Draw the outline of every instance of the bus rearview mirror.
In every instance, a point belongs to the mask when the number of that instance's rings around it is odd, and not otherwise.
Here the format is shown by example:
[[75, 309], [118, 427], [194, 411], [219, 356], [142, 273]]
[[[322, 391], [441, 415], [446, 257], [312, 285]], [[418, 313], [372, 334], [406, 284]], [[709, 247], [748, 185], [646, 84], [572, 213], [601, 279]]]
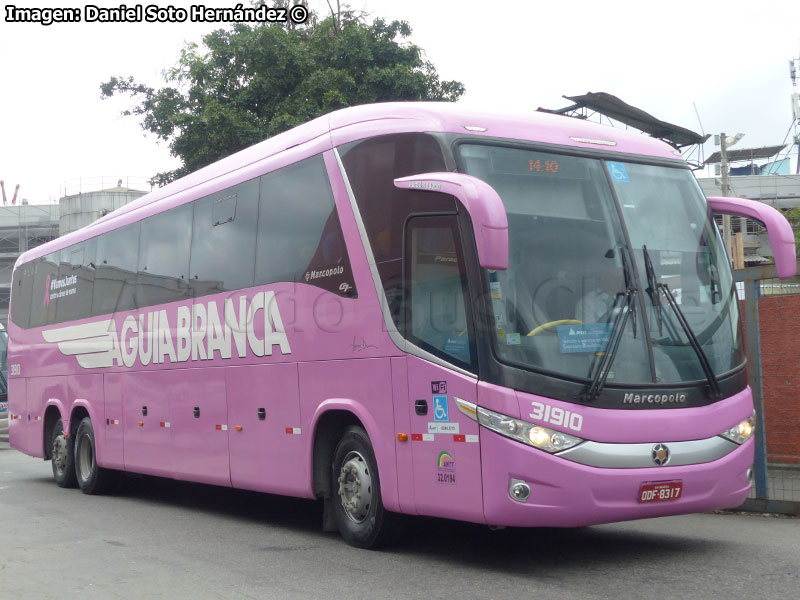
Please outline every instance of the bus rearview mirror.
[[397, 188], [448, 194], [454, 196], [466, 209], [472, 222], [480, 265], [486, 269], [505, 270], [508, 266], [508, 223], [505, 208], [497, 192], [484, 181], [466, 174], [445, 172], [437, 172], [416, 175], [395, 179], [394, 183]]
[[745, 199], [728, 197], [709, 197], [708, 202], [711, 209], [715, 213], [751, 218], [762, 222], [766, 227], [775, 262], [776, 270], [779, 277], [783, 279], [795, 276], [797, 272], [797, 261], [794, 235], [791, 226], [783, 215], [777, 210], [770, 206], [760, 202]]

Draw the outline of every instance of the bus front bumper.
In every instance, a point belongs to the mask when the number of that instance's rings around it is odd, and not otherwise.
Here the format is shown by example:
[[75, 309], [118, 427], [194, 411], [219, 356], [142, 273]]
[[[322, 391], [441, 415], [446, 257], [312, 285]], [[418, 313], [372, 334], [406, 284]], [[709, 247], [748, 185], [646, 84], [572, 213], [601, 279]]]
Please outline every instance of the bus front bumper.
[[[483, 472], [484, 510], [486, 523], [496, 526], [543, 527], [573, 527], [637, 519], [700, 512], [716, 509], [738, 507], [747, 498], [751, 485], [749, 479], [754, 457], [754, 439], [749, 440], [722, 458], [702, 464], [645, 468], [601, 468], [583, 465], [528, 446], [483, 429], [480, 437]], [[674, 490], [680, 481], [680, 496], [663, 501], [655, 500], [642, 502], [642, 491], [667, 482]], [[520, 482], [529, 488], [529, 495], [523, 500], [512, 498], [511, 487]]]

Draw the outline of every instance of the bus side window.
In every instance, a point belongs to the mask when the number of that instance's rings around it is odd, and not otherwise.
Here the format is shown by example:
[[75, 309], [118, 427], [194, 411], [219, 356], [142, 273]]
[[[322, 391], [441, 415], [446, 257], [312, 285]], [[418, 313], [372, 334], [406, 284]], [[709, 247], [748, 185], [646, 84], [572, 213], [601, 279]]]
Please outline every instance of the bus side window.
[[93, 294], [92, 313], [95, 316], [136, 309], [135, 294], [136, 289], [140, 223], [138, 222], [107, 232], [98, 237], [97, 256]]
[[406, 337], [424, 349], [462, 367], [473, 370], [476, 360], [472, 333], [468, 318], [467, 283], [457, 226], [456, 216], [413, 217], [409, 219], [406, 231], [405, 274], [406, 300]]
[[194, 220], [193, 224], [190, 275], [190, 284], [194, 290], [195, 297], [252, 287], [254, 279], [259, 190], [259, 179], [256, 178], [194, 201]]
[[39, 327], [55, 322], [55, 305], [50, 299], [52, 282], [58, 278], [60, 252], [55, 252], [40, 258], [35, 261], [30, 319], [30, 327]]
[[343, 296], [352, 297], [356, 295], [355, 285], [336, 207], [324, 163], [321, 154], [261, 176], [255, 284], [259, 285], [277, 282], [298, 282], [316, 286]]
[[451, 196], [397, 188], [393, 182], [395, 178], [421, 173], [448, 170], [439, 143], [429, 134], [405, 133], [374, 137], [341, 147], [342, 160], [358, 206], [381, 280], [391, 316], [397, 328], [401, 328], [403, 290], [402, 261], [404, 228], [407, 217], [412, 214], [452, 212], [456, 210], [455, 200]]
[[188, 285], [189, 273], [189, 257], [192, 235], [192, 224], [193, 212], [191, 204], [185, 204], [145, 219], [141, 223], [140, 247], [137, 271], [136, 303], [138, 307], [152, 306], [191, 298], [191, 290]]
[[91, 238], [61, 250], [61, 254], [58, 279], [65, 283], [62, 295], [50, 302], [55, 305], [55, 322], [59, 323], [86, 318], [91, 316], [94, 275], [94, 267], [97, 238]]
[[22, 328], [29, 328], [30, 316], [33, 300], [32, 296], [34, 275], [34, 262], [29, 262], [17, 268], [13, 276], [13, 282], [11, 308], [11, 320], [18, 326]]

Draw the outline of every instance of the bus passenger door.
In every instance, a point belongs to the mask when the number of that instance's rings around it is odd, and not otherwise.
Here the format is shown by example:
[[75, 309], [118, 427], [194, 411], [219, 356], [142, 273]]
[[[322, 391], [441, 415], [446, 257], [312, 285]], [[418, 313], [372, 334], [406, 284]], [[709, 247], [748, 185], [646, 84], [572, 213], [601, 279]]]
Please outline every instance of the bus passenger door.
[[[432, 361], [409, 355], [408, 359], [408, 383], [415, 500], [418, 513], [477, 522], [483, 522], [482, 486], [477, 422], [458, 409], [457, 398], [473, 404], [477, 403], [477, 379]], [[407, 223], [405, 249], [405, 336], [414, 344], [434, 357], [468, 372], [475, 372], [476, 357], [461, 244], [455, 215], [412, 217]]]

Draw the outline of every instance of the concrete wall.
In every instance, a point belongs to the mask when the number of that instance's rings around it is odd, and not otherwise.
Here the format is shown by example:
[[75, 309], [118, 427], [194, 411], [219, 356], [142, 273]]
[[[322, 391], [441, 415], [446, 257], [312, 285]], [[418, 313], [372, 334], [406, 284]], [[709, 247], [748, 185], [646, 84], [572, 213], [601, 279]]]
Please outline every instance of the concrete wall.
[[143, 191], [117, 187], [109, 189], [78, 194], [62, 197], [59, 202], [60, 209], [59, 232], [61, 236], [81, 228], [118, 208], [147, 193]]

